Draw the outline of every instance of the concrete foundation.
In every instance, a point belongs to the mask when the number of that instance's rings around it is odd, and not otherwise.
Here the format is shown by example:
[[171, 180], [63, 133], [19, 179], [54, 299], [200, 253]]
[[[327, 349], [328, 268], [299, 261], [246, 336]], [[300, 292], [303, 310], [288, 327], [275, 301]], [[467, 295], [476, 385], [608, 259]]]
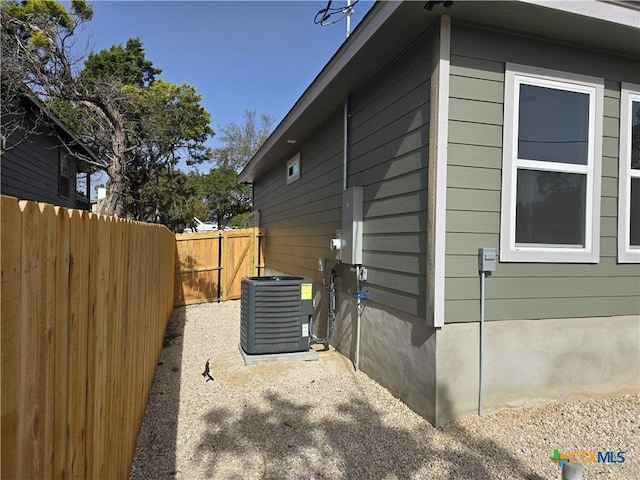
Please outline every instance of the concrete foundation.
[[[361, 319], [361, 339], [359, 363], [360, 370], [387, 389], [411, 408], [431, 422], [435, 421], [435, 382], [436, 376], [435, 365], [435, 330], [426, 326], [424, 319], [420, 319], [399, 311], [386, 308], [369, 300], [364, 306]], [[333, 345], [341, 353], [355, 362], [356, 312], [355, 300], [339, 301], [338, 320]]]
[[[609, 317], [537, 320], [495, 321], [484, 323], [483, 412], [534, 405], [548, 402], [621, 395], [640, 392], [640, 316]], [[477, 414], [479, 386], [479, 322], [448, 324], [441, 328], [428, 327], [425, 320], [371, 301], [364, 301], [361, 320], [360, 370], [383, 386], [434, 425], [439, 426], [463, 416]], [[354, 285], [341, 282], [338, 287], [335, 331], [331, 343], [340, 353], [355, 362], [357, 306], [353, 294]], [[325, 336], [328, 308], [327, 291], [322, 285], [316, 284], [315, 334]], [[269, 275], [287, 274], [268, 270]]]
[[[621, 395], [640, 391], [640, 316], [625, 316], [542, 320], [486, 322], [484, 329], [483, 412], [500, 409], [534, 405], [548, 402]], [[468, 414], [476, 414], [478, 410], [479, 348], [479, 323], [447, 324], [437, 334], [437, 377], [436, 424], [439, 425]]]

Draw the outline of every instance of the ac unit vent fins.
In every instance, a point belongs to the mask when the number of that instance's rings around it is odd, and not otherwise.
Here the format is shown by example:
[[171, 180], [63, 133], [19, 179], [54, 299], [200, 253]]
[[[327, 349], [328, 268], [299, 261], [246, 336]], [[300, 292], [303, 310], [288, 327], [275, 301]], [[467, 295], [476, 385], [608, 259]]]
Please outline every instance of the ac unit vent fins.
[[303, 277], [277, 276], [275, 277], [247, 277], [242, 280], [241, 315], [241, 346], [246, 354], [288, 353], [308, 351], [309, 322], [313, 313], [313, 280]]

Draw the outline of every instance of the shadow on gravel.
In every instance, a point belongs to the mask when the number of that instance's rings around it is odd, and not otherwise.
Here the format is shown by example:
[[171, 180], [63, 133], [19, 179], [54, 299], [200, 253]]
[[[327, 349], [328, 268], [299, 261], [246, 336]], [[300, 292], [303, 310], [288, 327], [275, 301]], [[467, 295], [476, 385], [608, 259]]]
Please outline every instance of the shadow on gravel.
[[179, 307], [174, 309], [168, 323], [164, 337], [163, 348], [157, 368], [145, 413], [145, 419], [138, 436], [135, 454], [129, 478], [131, 480], [142, 480], [171, 478], [176, 472], [176, 445], [180, 395], [181, 369], [183, 349], [183, 337], [186, 315], [186, 307]]
[[[439, 429], [428, 427], [413, 431], [393, 427], [385, 423], [377, 410], [365, 401], [359, 399], [346, 401], [337, 407], [341, 412], [340, 419], [325, 418], [319, 419], [310, 418], [312, 403], [293, 403], [272, 392], [266, 392], [264, 397], [269, 406], [267, 410], [254, 408], [248, 403], [239, 419], [233, 419], [230, 411], [223, 407], [212, 408], [204, 419], [209, 424], [208, 433], [203, 436], [199, 448], [202, 462], [208, 464], [207, 475], [214, 479], [216, 472], [216, 459], [226, 452], [240, 458], [246, 458], [257, 453], [262, 457], [262, 478], [281, 478], [283, 474], [282, 466], [290, 462], [300, 468], [296, 473], [304, 473], [304, 478], [335, 478], [336, 469], [341, 472], [341, 477], [358, 479], [409, 478], [414, 475], [427, 478], [431, 462], [438, 460], [447, 464], [449, 479], [480, 479], [487, 480], [501, 478], [532, 480], [545, 480], [531, 472], [524, 464], [503, 448], [490, 440], [477, 438], [455, 423]], [[457, 443], [453, 452], [436, 443], [435, 438], [445, 436]], [[321, 456], [315, 455], [313, 459], [308, 454], [310, 449], [317, 449]], [[325, 468], [329, 462], [333, 468]]]
[[[451, 465], [451, 471], [456, 476], [450, 477], [459, 479], [475, 478], [491, 480], [504, 478], [524, 480], [548, 480], [533, 472], [520, 460], [513, 455], [513, 451], [507, 450], [490, 439], [477, 437], [458, 423], [453, 422], [438, 428], [438, 431], [453, 439], [459, 447], [455, 452], [444, 452], [441, 458]], [[439, 400], [444, 411], [452, 410], [452, 403], [446, 387], [440, 386], [442, 396]], [[464, 452], [464, 463], [460, 461], [460, 451]], [[482, 472], [482, 476], [477, 474], [473, 472]]]

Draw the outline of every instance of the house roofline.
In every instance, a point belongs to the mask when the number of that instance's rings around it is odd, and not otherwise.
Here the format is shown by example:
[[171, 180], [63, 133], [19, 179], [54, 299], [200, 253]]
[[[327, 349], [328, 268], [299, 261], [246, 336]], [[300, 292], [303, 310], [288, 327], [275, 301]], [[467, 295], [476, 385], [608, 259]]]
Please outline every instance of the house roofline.
[[[321, 114], [318, 101], [333, 89], [333, 96], [337, 96], [338, 90], [344, 90], [343, 95], [349, 95], [349, 85], [336, 85], [336, 79], [378, 31], [395, 14], [401, 11], [405, 1], [378, 1], [369, 11], [354, 31], [338, 50], [299, 98], [251, 160], [238, 176], [240, 182], [251, 183], [267, 169], [277, 156], [287, 154], [286, 147], [282, 145], [289, 139], [298, 140], [307, 133], [298, 126], [295, 138], [291, 135], [301, 118], [306, 115], [312, 106], [316, 106], [316, 119]], [[490, 17], [492, 13], [478, 11], [485, 5], [497, 12], [496, 8], [502, 9], [506, 6], [512, 6], [522, 13], [522, 9], [548, 10], [565, 16], [580, 16], [592, 24], [608, 24], [613, 27], [636, 32], [640, 31], [640, 9], [635, 4], [613, 0], [579, 1], [534, 0], [520, 0], [511, 2], [492, 2], [456, 1], [450, 10], [438, 9], [439, 13], [426, 12], [422, 28], [427, 28], [430, 21], [434, 21], [446, 12], [452, 19], [463, 21], [469, 18], [477, 18], [478, 13]], [[335, 109], [328, 105], [323, 105], [325, 116]], [[502, 19], [494, 19], [498, 23], [508, 21], [513, 17], [502, 15]]]
[[[48, 107], [41, 100], [34, 96], [26, 94], [25, 93], [24, 98], [45, 114], [51, 121], [54, 125], [54, 127], [62, 131], [67, 136], [97, 164], [101, 162], [95, 152], [85, 144], [73, 130], [72, 130]], [[85, 160], [84, 163], [88, 163]]]
[[343, 69], [378, 29], [403, 2], [390, 1], [388, 2], [376, 2], [357, 26], [295, 103], [290, 110], [254, 156], [240, 174], [238, 178], [240, 182], [251, 183], [261, 161], [277, 142], [281, 140], [290, 128], [310, 105], [315, 100], [325, 91], [329, 84]]
[[[575, 0], [571, 1], [565, 0], [517, 0], [523, 3], [544, 7], [568, 13], [596, 19], [629, 27], [636, 28], [640, 28], [640, 3], [627, 1], [613, 0], [599, 0], [593, 1]], [[629, 12], [630, 9], [639, 12], [635, 14]]]

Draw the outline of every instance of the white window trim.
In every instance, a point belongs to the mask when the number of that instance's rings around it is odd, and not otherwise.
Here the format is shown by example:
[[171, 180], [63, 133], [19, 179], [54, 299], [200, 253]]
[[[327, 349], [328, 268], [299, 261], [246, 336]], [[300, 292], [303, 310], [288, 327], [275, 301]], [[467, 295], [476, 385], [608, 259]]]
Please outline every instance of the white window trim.
[[[300, 179], [300, 153], [298, 153], [287, 162], [287, 184], [292, 183]], [[294, 174], [289, 174], [291, 167], [296, 164], [298, 165], [297, 172]]]
[[631, 177], [640, 177], [640, 170], [632, 170], [630, 162], [631, 156], [632, 110], [631, 105], [633, 101], [640, 102], [640, 85], [623, 83], [621, 89], [619, 167], [618, 218], [618, 262], [623, 263], [640, 263], [640, 247], [631, 247], [629, 226], [630, 220], [630, 203]]
[[[592, 263], [597, 263], [599, 259], [600, 225], [600, 205], [604, 79], [521, 65], [507, 63], [505, 73], [503, 164], [501, 206], [500, 262]], [[519, 85], [522, 83], [589, 94], [590, 103], [588, 165], [556, 164], [550, 162], [523, 160], [517, 160], [517, 145], [519, 102]], [[557, 246], [529, 246], [515, 245], [515, 227], [517, 171], [518, 167], [570, 173], [582, 173], [586, 175], [585, 247]]]

